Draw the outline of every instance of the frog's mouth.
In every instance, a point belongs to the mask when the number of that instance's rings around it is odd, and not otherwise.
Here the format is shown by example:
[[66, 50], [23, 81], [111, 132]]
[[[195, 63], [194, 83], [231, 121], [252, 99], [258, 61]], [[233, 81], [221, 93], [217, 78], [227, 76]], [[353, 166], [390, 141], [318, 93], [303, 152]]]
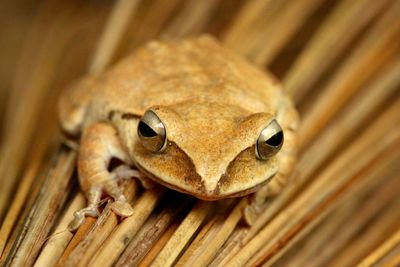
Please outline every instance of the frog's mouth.
[[192, 161], [178, 146], [171, 142], [163, 154], [154, 154], [148, 153], [139, 145], [135, 147], [136, 151], [134, 160], [138, 169], [142, 171], [148, 177], [156, 182], [174, 190], [192, 195], [203, 200], [216, 200], [247, 195], [256, 191], [263, 185], [269, 182], [278, 170], [277, 161], [275, 157], [265, 161], [260, 161], [255, 158], [253, 146], [241, 152], [229, 165], [224, 174], [220, 176], [216, 185], [212, 187], [207, 187], [207, 181], [198, 174]]
[[257, 191], [261, 187], [269, 183], [273, 176], [269, 177], [264, 181], [257, 185], [251, 188], [234, 193], [222, 195], [220, 191], [219, 187], [211, 194], [207, 193], [204, 189], [199, 191], [197, 190], [188, 190], [186, 189], [167, 182], [155, 176], [139, 165], [138, 164], [138, 169], [142, 172], [148, 177], [154, 181], [166, 187], [179, 192], [191, 195], [200, 199], [207, 201], [213, 201], [228, 198], [240, 197], [248, 195]]
[[266, 179], [262, 182], [250, 188], [237, 192], [229, 194], [222, 194], [220, 186], [215, 189], [211, 194], [206, 191], [203, 184], [201, 184], [201, 190], [193, 190], [187, 189], [183, 187], [177, 186], [175, 184], [169, 183], [162, 179], [154, 175], [138, 164], [137, 168], [149, 178], [158, 183], [166, 187], [179, 192], [191, 195], [203, 200], [208, 201], [213, 201], [228, 198], [240, 197], [248, 195], [257, 191], [261, 187], [266, 184], [270, 182], [274, 175]]

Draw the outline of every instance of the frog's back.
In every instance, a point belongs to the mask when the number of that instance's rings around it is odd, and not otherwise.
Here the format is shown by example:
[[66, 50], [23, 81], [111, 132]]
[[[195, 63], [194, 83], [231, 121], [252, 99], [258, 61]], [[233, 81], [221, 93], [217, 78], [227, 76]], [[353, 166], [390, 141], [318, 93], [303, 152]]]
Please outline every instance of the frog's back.
[[[105, 73], [89, 80], [84, 93], [75, 93], [80, 96], [75, 98], [86, 104], [72, 106], [98, 106], [105, 110], [120, 110], [140, 116], [148, 108], [154, 105], [169, 105], [195, 99], [199, 99], [237, 105], [252, 113], [259, 112], [268, 112], [275, 115], [282, 93], [278, 84], [272, 76], [252, 66], [248, 62], [222, 46], [214, 38], [207, 36], [177, 41], [153, 41], [142, 47]], [[83, 90], [83, 86], [75, 90]]]

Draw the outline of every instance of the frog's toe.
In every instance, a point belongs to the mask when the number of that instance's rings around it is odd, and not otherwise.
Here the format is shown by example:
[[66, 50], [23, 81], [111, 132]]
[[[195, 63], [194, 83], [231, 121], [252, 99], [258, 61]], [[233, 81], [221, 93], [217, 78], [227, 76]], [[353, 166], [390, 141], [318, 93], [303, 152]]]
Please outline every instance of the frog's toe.
[[113, 169], [111, 173], [114, 175], [117, 180], [127, 179], [134, 178], [140, 178], [140, 174], [138, 170], [134, 169], [132, 169], [129, 165], [123, 164]]
[[259, 214], [253, 206], [249, 205], [245, 207], [243, 211], [243, 218], [246, 225], [251, 226], [254, 224]]
[[98, 217], [100, 214], [100, 213], [96, 206], [92, 205], [81, 210], [75, 212], [74, 214], [74, 218], [69, 225], [68, 228], [69, 231], [74, 232], [77, 230], [84, 221], [86, 216], [94, 217]]
[[76, 232], [78, 229], [83, 223], [85, 219], [85, 215], [81, 212], [80, 213], [79, 211], [74, 213], [74, 218], [70, 223], [68, 226], [68, 230], [71, 232]]
[[114, 175], [116, 180], [125, 179], [135, 178], [138, 179], [141, 184], [145, 189], [150, 189], [152, 188], [157, 184], [148, 178], [142, 173], [136, 169], [132, 169], [132, 167], [124, 164], [119, 166], [112, 171], [113, 176]]
[[132, 215], [133, 213], [133, 209], [131, 205], [129, 203], [122, 201], [117, 200], [111, 204], [111, 209], [118, 215], [122, 217], [128, 217]]
[[248, 203], [244, 209], [243, 210], [243, 217], [244, 221], [248, 226], [252, 226], [255, 222], [262, 211], [265, 203], [265, 197], [260, 197], [259, 192], [257, 192], [250, 195], [246, 196]]
[[96, 208], [98, 207], [94, 207], [89, 209], [85, 212], [85, 216], [88, 216], [97, 218], [100, 214], [99, 210]]

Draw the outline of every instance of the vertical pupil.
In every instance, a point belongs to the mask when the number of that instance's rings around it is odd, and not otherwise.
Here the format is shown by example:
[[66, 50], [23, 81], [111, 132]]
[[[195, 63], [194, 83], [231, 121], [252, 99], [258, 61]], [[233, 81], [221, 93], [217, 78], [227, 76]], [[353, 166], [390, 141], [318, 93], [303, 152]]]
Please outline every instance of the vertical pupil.
[[140, 120], [138, 127], [140, 132], [142, 136], [147, 137], [153, 137], [157, 136], [157, 133], [145, 123], [141, 121]]
[[270, 146], [278, 146], [282, 143], [283, 137], [283, 133], [284, 132], [280, 131], [279, 132], [272, 136], [272, 137], [265, 141], [266, 144]]

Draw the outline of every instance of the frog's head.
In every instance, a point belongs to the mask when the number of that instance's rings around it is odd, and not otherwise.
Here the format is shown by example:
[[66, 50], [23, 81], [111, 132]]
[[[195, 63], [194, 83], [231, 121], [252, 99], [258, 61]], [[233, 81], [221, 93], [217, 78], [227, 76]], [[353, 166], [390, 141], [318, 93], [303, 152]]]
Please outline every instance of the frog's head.
[[283, 141], [283, 134], [279, 125], [272, 115], [267, 113], [261, 113], [251, 114], [239, 107], [231, 105], [223, 105], [218, 103], [200, 102], [195, 102], [178, 104], [171, 106], [155, 106], [147, 110], [138, 124], [136, 140], [133, 145], [131, 155], [140, 169], [151, 178], [164, 185], [179, 191], [188, 193], [202, 199], [211, 200], [245, 195], [255, 191], [260, 186], [268, 182], [278, 169], [276, 154], [281, 148]]

